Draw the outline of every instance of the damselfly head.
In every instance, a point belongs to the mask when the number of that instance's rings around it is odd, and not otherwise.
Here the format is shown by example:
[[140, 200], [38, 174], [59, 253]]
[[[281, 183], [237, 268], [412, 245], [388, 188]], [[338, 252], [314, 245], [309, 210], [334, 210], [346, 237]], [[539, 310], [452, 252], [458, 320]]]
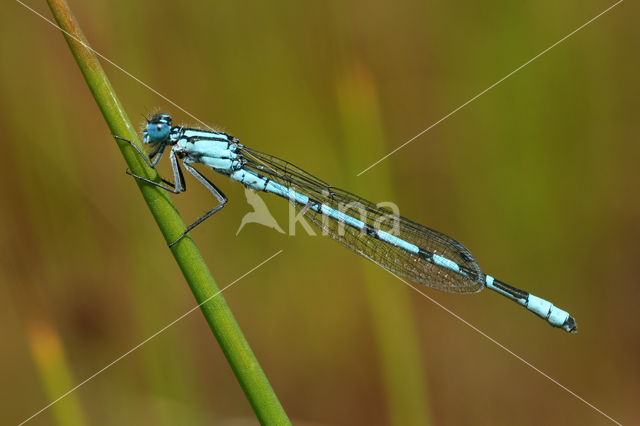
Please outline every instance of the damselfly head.
[[165, 141], [169, 137], [172, 127], [172, 118], [167, 114], [154, 114], [147, 122], [146, 128], [143, 132], [144, 142], [146, 143], [161, 142]]

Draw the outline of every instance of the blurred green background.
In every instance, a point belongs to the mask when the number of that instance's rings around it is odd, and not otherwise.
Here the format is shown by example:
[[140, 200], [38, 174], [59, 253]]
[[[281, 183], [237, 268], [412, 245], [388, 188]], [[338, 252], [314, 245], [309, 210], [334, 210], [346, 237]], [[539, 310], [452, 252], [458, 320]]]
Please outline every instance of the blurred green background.
[[[601, 2], [338, 2], [73, 1], [71, 5], [93, 48], [206, 123], [237, 136], [248, 146], [285, 158], [334, 185], [350, 189], [373, 201], [393, 201], [401, 207], [401, 214], [457, 238], [472, 251], [485, 271], [570, 311], [579, 323], [578, 335], [566, 335], [495, 294], [452, 295], [425, 288], [426, 293], [618, 421], [628, 424], [640, 422], [637, 406], [640, 385], [638, 299], [639, 214], [637, 121], [639, 60], [638, 5], [626, 1], [360, 177], [356, 174], [614, 3]], [[17, 3], [7, 2], [1, 19], [0, 129], [3, 149], [0, 266], [1, 387], [0, 424], [18, 424], [191, 308], [195, 302], [143, 202], [59, 31]], [[235, 234], [248, 207], [242, 186], [216, 175], [212, 178], [231, 200], [227, 207], [192, 233], [222, 288], [282, 248], [283, 253], [224, 293], [293, 423], [302, 425], [465, 424], [609, 424], [606, 418], [382, 270], [325, 238], [307, 236], [301, 227], [294, 238], [254, 224]], [[29, 424], [209, 424], [232, 425], [256, 424], [252, 412], [200, 313], [196, 311], [35, 418]], [[198, 123], [114, 67], [102, 63], [131, 118], [142, 125], [146, 112], [165, 111], [187, 126]], [[211, 197], [191, 179], [188, 193], [174, 197], [187, 222], [213, 204]], [[274, 197], [263, 197], [283, 228], [287, 227], [287, 205]], [[46, 17], [52, 16], [42, 1], [27, 2]]]

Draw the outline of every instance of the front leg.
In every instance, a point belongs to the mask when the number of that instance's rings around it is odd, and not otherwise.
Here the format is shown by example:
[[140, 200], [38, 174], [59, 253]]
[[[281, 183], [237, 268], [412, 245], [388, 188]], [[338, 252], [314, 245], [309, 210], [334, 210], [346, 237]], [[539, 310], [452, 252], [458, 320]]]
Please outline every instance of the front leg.
[[[157, 165], [162, 157], [166, 144], [162, 143], [148, 156], [135, 144], [131, 141], [127, 139], [114, 135], [114, 139], [123, 141], [129, 144], [139, 155], [145, 162], [148, 166], [155, 169]], [[151, 162], [151, 160], [155, 155], [156, 159]]]
[[166, 180], [162, 178], [161, 179], [163, 182], [171, 186], [166, 186], [151, 180], [142, 176], [136, 175], [127, 169], [126, 172], [128, 174], [139, 180], [141, 180], [161, 188], [175, 194], [178, 194], [186, 190], [186, 184], [174, 150], [172, 149], [170, 152], [170, 161], [174, 176], [175, 184]]

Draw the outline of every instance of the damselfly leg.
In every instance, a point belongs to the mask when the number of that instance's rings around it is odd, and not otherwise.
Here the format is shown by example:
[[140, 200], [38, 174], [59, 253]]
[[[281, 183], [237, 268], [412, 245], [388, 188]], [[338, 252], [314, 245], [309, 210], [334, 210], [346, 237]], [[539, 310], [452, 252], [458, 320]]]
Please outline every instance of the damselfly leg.
[[[219, 203], [189, 225], [186, 229], [176, 240], [169, 244], [170, 248], [179, 241], [189, 232], [225, 206], [228, 199], [211, 181], [204, 176], [186, 161], [182, 162], [187, 171], [192, 175], [209, 190]], [[126, 173], [135, 178], [161, 188], [171, 193], [178, 194], [186, 190], [186, 183], [176, 155], [175, 150], [172, 149], [169, 154], [171, 167], [173, 172], [175, 184], [161, 177], [162, 182], [171, 186], [168, 187], [147, 178], [134, 174], [127, 168]], [[127, 139], [117, 136], [113, 136], [118, 140], [126, 142], [135, 149], [135, 150], [148, 166], [155, 169], [158, 164], [166, 146], [165, 144], [159, 145], [148, 156], [136, 145]], [[157, 157], [152, 161], [154, 156]]]

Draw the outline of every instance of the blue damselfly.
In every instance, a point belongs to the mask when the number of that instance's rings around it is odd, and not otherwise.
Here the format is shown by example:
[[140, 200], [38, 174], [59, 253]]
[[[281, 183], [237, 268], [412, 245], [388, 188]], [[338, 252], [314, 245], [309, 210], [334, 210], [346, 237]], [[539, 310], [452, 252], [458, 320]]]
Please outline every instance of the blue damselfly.
[[207, 178], [194, 168], [192, 164], [203, 164], [254, 190], [276, 194], [293, 202], [308, 221], [322, 231], [352, 250], [397, 275], [419, 284], [454, 293], [476, 293], [487, 287], [522, 305], [547, 321], [551, 325], [572, 333], [576, 332], [576, 323], [569, 313], [538, 297], [484, 274], [472, 254], [459, 242], [441, 233], [397, 215], [353, 194], [330, 185], [288, 162], [240, 144], [238, 139], [222, 132], [174, 126], [168, 114], [157, 114], [148, 119], [142, 140], [152, 148], [148, 155], [131, 142], [120, 137], [115, 137], [130, 144], [151, 168], [155, 168], [168, 146], [174, 184], [162, 178], [163, 184], [126, 172], [137, 178], [176, 194], [183, 192], [186, 187], [180, 164], [210, 191], [219, 203], [190, 225], [170, 246], [176, 243], [196, 226], [221, 209], [227, 203], [227, 197]]

